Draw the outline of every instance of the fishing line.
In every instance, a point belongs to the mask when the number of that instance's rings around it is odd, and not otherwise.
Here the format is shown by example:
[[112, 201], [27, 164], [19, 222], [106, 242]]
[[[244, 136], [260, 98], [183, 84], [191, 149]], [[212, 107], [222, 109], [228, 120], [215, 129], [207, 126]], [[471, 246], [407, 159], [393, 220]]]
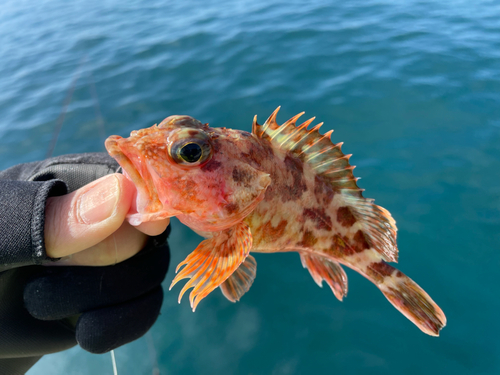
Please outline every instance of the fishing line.
[[[46, 158], [50, 158], [52, 156], [59, 137], [59, 135], [62, 129], [66, 113], [70, 103], [83, 66], [87, 59], [85, 55], [81, 60], [73, 76], [73, 78], [64, 101], [61, 111], [56, 121], [51, 142], [46, 153]], [[89, 72], [89, 88], [93, 101], [97, 122], [99, 127], [100, 137], [104, 140], [106, 137], [104, 122], [100, 108], [96, 87], [91, 72]], [[118, 375], [116, 360], [114, 350], [111, 350], [110, 352], [114, 375]], [[115, 265], [118, 261], [118, 248], [115, 235], [113, 233], [113, 237], [115, 249]]]
[[115, 233], [112, 234], [113, 238], [115, 250], [115, 260], [114, 264], [115, 266], [118, 262], [118, 247], [117, 245]]
[[79, 65], [75, 73], [62, 107], [61, 111], [56, 121], [55, 125], [52, 139], [45, 157], [47, 158], [51, 157], [57, 143], [60, 132], [62, 128], [67, 110], [72, 98], [78, 79], [80, 75], [80, 71], [87, 59], [87, 56], [84, 56], [80, 61]]
[[145, 336], [147, 343], [148, 349], [150, 353], [150, 357], [152, 366], [152, 374], [155, 375], [160, 375], [160, 372], [158, 364], [157, 354], [151, 331], [148, 331]]
[[[80, 61], [79, 65], [73, 76], [73, 79], [66, 95], [62, 108], [55, 125], [52, 139], [46, 154], [46, 159], [52, 156], [64, 123], [65, 116], [72, 99], [73, 94], [82, 69], [88, 57], [84, 56]], [[106, 137], [106, 133], [104, 121], [101, 110], [94, 79], [91, 71], [89, 70], [88, 74], [89, 84], [89, 90], [93, 100], [94, 109], [99, 131], [100, 138], [104, 141]], [[149, 351], [153, 369], [152, 370], [152, 375], [159, 375], [160, 373], [154, 342], [151, 334], [149, 331], [146, 335], [146, 339]], [[111, 350], [110, 352], [114, 375], [118, 375], [117, 366], [114, 350]], [[115, 250], [115, 266], [118, 262], [118, 248], [115, 234], [113, 232], [113, 238]]]
[[97, 121], [99, 128], [100, 137], [104, 143], [106, 136], [105, 126], [104, 121], [100, 107], [99, 101], [98, 97], [94, 78], [91, 70], [89, 70], [89, 90], [91, 95], [93, 99], [94, 108]]
[[118, 375], [116, 362], [114, 350], [112, 350], [110, 351], [113, 368], [113, 371], [114, 375]]

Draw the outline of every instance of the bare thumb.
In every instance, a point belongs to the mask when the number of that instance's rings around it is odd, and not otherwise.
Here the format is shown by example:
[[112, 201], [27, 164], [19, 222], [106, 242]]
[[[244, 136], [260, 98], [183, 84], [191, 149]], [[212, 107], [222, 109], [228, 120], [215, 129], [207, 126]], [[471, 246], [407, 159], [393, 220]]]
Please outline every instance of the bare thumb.
[[70, 194], [62, 196], [49, 198], [47, 202], [45, 216], [45, 230], [44, 228], [46, 255], [52, 258], [58, 258], [76, 253], [95, 245], [103, 240], [117, 230], [122, 224], [129, 209], [134, 196], [135, 186], [122, 175], [114, 174], [97, 180], [85, 186]]

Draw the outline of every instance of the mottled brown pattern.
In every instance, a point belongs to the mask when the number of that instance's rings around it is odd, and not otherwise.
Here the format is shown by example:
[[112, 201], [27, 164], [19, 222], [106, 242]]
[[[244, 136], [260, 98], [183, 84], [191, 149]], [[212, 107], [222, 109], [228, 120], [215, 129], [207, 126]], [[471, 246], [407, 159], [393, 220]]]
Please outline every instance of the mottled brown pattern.
[[298, 246], [306, 248], [313, 248], [315, 244], [316, 244], [318, 240], [317, 239], [314, 235], [314, 233], [308, 230], [305, 230], [303, 234], [302, 240], [298, 243], [297, 244]]
[[390, 276], [393, 272], [396, 269], [383, 261], [379, 261], [381, 262], [371, 263], [369, 267], [374, 270], [380, 274], [384, 276]]
[[284, 160], [284, 162], [288, 170], [294, 173], [294, 180], [295, 178], [300, 179], [302, 179], [303, 167], [303, 163], [302, 163], [295, 157], [289, 154], [287, 154]]
[[252, 182], [253, 175], [247, 171], [234, 167], [233, 169], [232, 176], [234, 181], [241, 184], [246, 187], [249, 187], [251, 184], [251, 180]]
[[315, 177], [314, 190], [314, 194], [318, 202], [318, 203], [322, 204], [326, 206], [330, 205], [331, 202], [336, 192], [334, 190], [331, 185], [324, 181], [324, 177], [317, 175]]
[[236, 203], [229, 203], [223, 208], [230, 214], [232, 214], [239, 210], [239, 205]]
[[[243, 241], [246, 251], [269, 253], [285, 251], [300, 251], [302, 259], [316, 259], [316, 268], [328, 264], [328, 280], [310, 270], [315, 280], [320, 277], [327, 281], [337, 297], [342, 297], [346, 292], [345, 276], [338, 263], [345, 265], [365, 276], [379, 287], [382, 292], [401, 312], [428, 334], [437, 335], [446, 322], [445, 316], [436, 304], [409, 278], [382, 260], [397, 260], [396, 225], [389, 212], [364, 199], [354, 177], [348, 155], [343, 155], [339, 144], [332, 145], [330, 131], [322, 135], [319, 131], [320, 124], [309, 128], [313, 118], [297, 128], [295, 116], [280, 128], [276, 121], [277, 109], [262, 127], [254, 121], [252, 134], [233, 129], [211, 128], [188, 116], [172, 116], [163, 121], [160, 126], [132, 133], [129, 139], [113, 136], [106, 142], [108, 150], [137, 182], [141, 201], [155, 199], [153, 195], [158, 187], [157, 201], [165, 204], [152, 216], [147, 208], [139, 207], [130, 217], [135, 222], [156, 220], [177, 215], [183, 223], [202, 233], [212, 232], [213, 236], [203, 242], [208, 247], [203, 247], [221, 267], [211, 274], [193, 273], [194, 267], [202, 267], [207, 259], [198, 257], [197, 249], [180, 265], [185, 265], [174, 281], [188, 277], [192, 278], [181, 293], [191, 286], [196, 286], [195, 294], [201, 298], [191, 302], [193, 309], [202, 298], [219, 285], [237, 268], [227, 270], [223, 259]], [[188, 141], [194, 137], [201, 137], [211, 145], [210, 158], [204, 159], [202, 164], [177, 166], [178, 161], [165, 154], [179, 139]], [[160, 179], [152, 180], [148, 172], [151, 167], [159, 172]], [[341, 272], [342, 280], [333, 278], [335, 272]], [[208, 288], [206, 294], [199, 294], [200, 287]], [[234, 231], [237, 225], [241, 230]]]
[[364, 249], [362, 249], [357, 246], [352, 244], [352, 241], [348, 238], [344, 236], [334, 235], [332, 239], [332, 244], [329, 250], [334, 252], [335, 257], [340, 258], [338, 259], [344, 258], [347, 256], [351, 256], [364, 251]]
[[242, 152], [241, 154], [243, 158], [247, 159], [245, 160], [250, 160], [254, 162], [255, 162], [249, 153]]
[[198, 190], [198, 184], [194, 181], [190, 179], [182, 179], [175, 182], [179, 189], [183, 191], [185, 199], [187, 199], [191, 201], [192, 202], [200, 202], [199, 195], [197, 194]]
[[175, 116], [170, 116], [168, 117], [164, 120], [162, 122], [159, 126], [160, 126], [164, 123], [171, 125], [175, 124], [179, 127], [186, 127], [203, 128], [203, 124], [199, 121], [189, 116], [180, 115], [173, 115]]
[[379, 283], [381, 283], [384, 281], [384, 277], [389, 276], [394, 272], [395, 268], [389, 265], [385, 262], [383, 261], [379, 261], [381, 262], [375, 262], [370, 264], [367, 269], [367, 274]]
[[[415, 323], [418, 322], [418, 326], [426, 327], [429, 331], [437, 333], [443, 326], [443, 325], [439, 318], [438, 307], [433, 304], [428, 303], [427, 296], [425, 296], [425, 292], [415, 283], [411, 279], [407, 279], [398, 283], [398, 289], [389, 286], [388, 290], [387, 297], [397, 306], [403, 311], [405, 311], [407, 317], [411, 317]], [[420, 309], [415, 309], [416, 304], [423, 307]]]
[[283, 220], [279, 222], [279, 224], [275, 227], [273, 227], [270, 222], [266, 223], [264, 223], [261, 227], [262, 233], [262, 237], [266, 239], [266, 241], [273, 241], [278, 238], [280, 238], [284, 233], [288, 222], [287, 220]]
[[343, 226], [348, 228], [352, 226], [356, 221], [356, 219], [352, 213], [350, 208], [346, 206], [342, 207], [340, 207], [337, 211], [337, 221]]
[[223, 145], [221, 143], [220, 139], [217, 138], [217, 139], [212, 138], [212, 148], [214, 153], [218, 153], [223, 147]]
[[222, 166], [222, 163], [219, 162], [215, 160], [210, 160], [210, 161], [201, 167], [201, 168], [203, 171], [212, 172], [218, 169]]
[[336, 234], [332, 236], [332, 240], [331, 244], [330, 251], [336, 258], [341, 259], [346, 255], [348, 255], [346, 252], [347, 246], [346, 241], [340, 237], [340, 236]]
[[256, 158], [252, 155], [249, 153], [242, 152], [241, 155], [245, 160], [248, 164], [255, 168], [258, 168], [260, 165]]
[[287, 155], [284, 160], [285, 165], [287, 168], [287, 172], [291, 174], [292, 178], [292, 185], [283, 190], [281, 198], [283, 202], [300, 199], [305, 191], [307, 190], [307, 186], [304, 180], [303, 169], [303, 163], [298, 159], [290, 155]]
[[371, 247], [367, 241], [365, 233], [361, 230], [358, 230], [354, 236], [353, 239], [354, 243], [353, 247], [354, 246], [357, 251], [357, 252], [361, 252]]
[[315, 229], [322, 229], [326, 230], [331, 231], [332, 227], [332, 222], [330, 216], [326, 213], [324, 208], [315, 208], [307, 209], [307, 208], [303, 210], [303, 216], [307, 219], [312, 220], [315, 224]]
[[274, 154], [271, 144], [268, 144], [269, 147], [259, 147], [255, 140], [249, 137], [248, 152], [242, 152], [241, 154], [253, 167], [260, 168], [262, 167], [262, 162], [266, 160], [273, 160]]

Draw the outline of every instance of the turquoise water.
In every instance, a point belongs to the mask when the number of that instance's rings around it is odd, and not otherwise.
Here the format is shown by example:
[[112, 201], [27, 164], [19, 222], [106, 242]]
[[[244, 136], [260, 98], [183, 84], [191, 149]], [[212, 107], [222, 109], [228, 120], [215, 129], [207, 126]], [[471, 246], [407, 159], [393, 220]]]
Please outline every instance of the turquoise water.
[[[126, 135], [133, 129], [150, 126], [171, 114], [188, 114], [212, 125], [250, 130], [253, 114], [263, 120], [280, 104], [280, 122], [303, 110], [325, 123], [324, 131], [335, 128], [333, 142], [345, 141], [343, 150], [350, 154], [365, 195], [391, 211], [399, 227], [400, 269], [417, 281], [441, 305], [449, 320], [439, 339], [424, 335], [386, 301], [382, 294], [362, 276], [348, 270], [349, 296], [340, 304], [327, 287], [320, 290], [302, 267], [297, 254], [256, 255], [258, 267], [256, 282], [238, 304], [229, 303], [217, 290], [204, 300], [193, 315], [186, 300], [177, 305], [178, 286], [166, 293], [162, 313], [148, 336], [116, 350], [119, 374], [152, 374], [156, 363], [162, 374], [500, 374], [499, 318], [500, 209], [500, 5], [493, 1], [260, 1], [190, 1], [165, 3], [158, 1], [7, 1], [0, 10], [0, 168], [44, 158], [65, 98], [80, 66], [80, 72], [54, 154], [104, 150], [98, 119], [102, 115], [106, 134]], [[109, 355], [92, 355], [77, 348], [43, 358], [28, 374], [113, 374]], [[166, 290], [174, 275], [173, 269], [200, 241], [178, 222], [173, 222], [171, 271], [165, 282]]]

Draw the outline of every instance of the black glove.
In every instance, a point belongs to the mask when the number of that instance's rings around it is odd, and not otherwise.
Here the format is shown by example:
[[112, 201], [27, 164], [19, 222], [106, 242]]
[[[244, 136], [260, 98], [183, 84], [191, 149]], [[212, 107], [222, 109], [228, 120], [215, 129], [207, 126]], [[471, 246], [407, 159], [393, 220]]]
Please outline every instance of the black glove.
[[37, 319], [46, 320], [59, 320], [80, 314], [75, 327], [76, 338], [81, 347], [92, 353], [104, 353], [134, 340], [145, 334], [157, 319], [163, 299], [163, 292], [161, 284], [167, 272], [170, 258], [168, 246], [164, 244], [169, 232], [167, 229], [161, 236], [151, 237], [145, 249], [130, 259], [115, 265], [103, 267], [64, 267], [43, 267], [27, 284], [24, 290], [24, 302], [29, 313]]
[[44, 354], [64, 350], [78, 343], [85, 349], [94, 353], [102, 353], [134, 340], [143, 335], [157, 319], [163, 299], [161, 284], [167, 272], [169, 261], [169, 250], [166, 241], [168, 230], [159, 236], [151, 237], [144, 249], [132, 258], [113, 266], [100, 267], [64, 266], [44, 267], [37, 265], [47, 260], [43, 242], [44, 214], [45, 202], [48, 197], [73, 191], [96, 179], [119, 170], [118, 164], [105, 153], [66, 155], [39, 162], [18, 165], [0, 173], [0, 271], [0, 310], [0, 374], [23, 373]]

